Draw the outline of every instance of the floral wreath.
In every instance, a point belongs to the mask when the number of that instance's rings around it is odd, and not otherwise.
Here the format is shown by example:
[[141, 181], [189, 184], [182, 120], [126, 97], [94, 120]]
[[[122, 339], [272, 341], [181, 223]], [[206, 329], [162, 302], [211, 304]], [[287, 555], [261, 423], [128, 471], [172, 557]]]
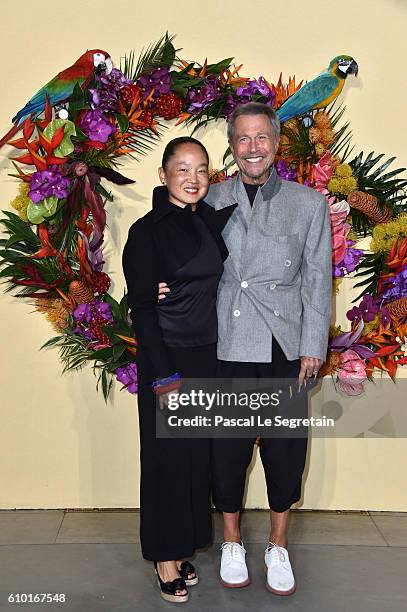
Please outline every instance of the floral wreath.
[[[173, 120], [197, 128], [217, 120], [227, 120], [236, 105], [256, 100], [272, 106], [281, 117], [282, 131], [275, 165], [278, 174], [287, 180], [306, 184], [325, 195], [330, 211], [332, 229], [334, 294], [344, 276], [360, 277], [358, 303], [346, 313], [351, 329], [345, 332], [339, 325], [331, 328], [327, 358], [320, 374], [334, 376], [340, 390], [349, 394], [361, 394], [365, 380], [372, 377], [374, 370], [381, 370], [394, 379], [398, 366], [407, 364], [407, 181], [399, 177], [404, 168], [386, 171], [395, 158], [382, 162], [383, 154], [363, 153], [351, 158], [349, 122], [339, 127], [345, 109], [335, 105], [340, 88], [324, 103], [315, 104], [308, 86], [316, 83], [321, 76], [304, 85], [291, 78], [284, 84], [281, 73], [275, 85], [262, 77], [255, 79], [240, 76], [232, 57], [214, 64], [190, 62], [180, 59], [168, 34], [142, 53], [137, 62], [133, 52], [124, 58], [119, 68], [112, 68], [109, 54], [99, 50], [87, 51], [77, 62], [42, 88], [14, 118], [14, 126], [1, 141], [23, 151], [22, 155], [11, 158], [19, 181], [18, 195], [10, 202], [16, 212], [5, 211], [1, 222], [8, 237], [1, 240], [1, 274], [9, 290], [17, 290], [16, 297], [32, 300], [36, 310], [44, 314], [58, 333], [41, 347], [58, 346], [64, 372], [81, 368], [90, 361], [106, 400], [115, 377], [130, 393], [137, 393], [137, 373], [134, 358], [138, 347], [130, 323], [125, 295], [119, 303], [109, 294], [110, 278], [103, 270], [103, 237], [106, 219], [105, 204], [114, 200], [101, 179], [121, 185], [133, 182], [119, 173], [120, 160], [128, 156], [139, 160], [159, 140], [166, 123]], [[223, 169], [211, 171], [211, 182], [228, 180], [233, 162], [227, 150]], [[348, 55], [333, 59], [327, 72], [339, 80], [338, 63], [357, 65]], [[369, 235], [371, 239], [368, 252], [355, 247], [355, 242]], [[298, 104], [308, 98], [308, 108]], [[12, 139], [21, 128], [22, 137]]]

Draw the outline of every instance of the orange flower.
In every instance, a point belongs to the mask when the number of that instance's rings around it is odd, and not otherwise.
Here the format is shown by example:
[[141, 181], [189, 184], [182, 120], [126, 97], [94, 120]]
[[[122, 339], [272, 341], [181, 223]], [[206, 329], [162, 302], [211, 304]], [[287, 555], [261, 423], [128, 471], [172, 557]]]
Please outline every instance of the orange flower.
[[284, 101], [295, 93], [301, 88], [303, 81], [301, 81], [297, 86], [295, 83], [295, 77], [289, 77], [288, 85], [283, 85], [282, 80], [282, 73], [280, 73], [279, 81], [278, 81], [277, 85], [272, 85], [271, 88], [275, 96], [274, 103], [274, 107], [277, 109], [282, 105]]

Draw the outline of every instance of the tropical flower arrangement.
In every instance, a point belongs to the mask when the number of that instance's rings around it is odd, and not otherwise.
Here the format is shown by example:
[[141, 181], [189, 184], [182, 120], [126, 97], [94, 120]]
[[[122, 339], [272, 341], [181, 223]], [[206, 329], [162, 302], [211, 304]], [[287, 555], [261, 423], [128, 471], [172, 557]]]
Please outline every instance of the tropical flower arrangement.
[[[7, 143], [23, 153], [11, 158], [19, 184], [18, 193], [11, 203], [15, 212], [5, 211], [1, 223], [7, 236], [0, 241], [1, 275], [10, 291], [34, 304], [36, 310], [46, 316], [58, 334], [43, 345], [57, 347], [66, 372], [91, 363], [106, 400], [115, 377], [130, 393], [137, 393], [137, 373], [134, 358], [138, 346], [132, 332], [125, 295], [119, 303], [109, 294], [110, 278], [103, 270], [103, 243], [106, 220], [106, 204], [114, 198], [101, 180], [120, 184], [133, 183], [118, 171], [123, 157], [142, 158], [158, 140], [167, 122], [183, 123], [196, 129], [212, 121], [227, 120], [236, 105], [258, 100], [277, 109], [303, 85], [290, 78], [285, 84], [281, 74], [274, 85], [262, 76], [256, 79], [239, 76], [240, 66], [234, 65], [231, 57], [215, 64], [188, 62], [179, 58], [168, 34], [143, 52], [137, 62], [131, 52], [117, 69], [97, 71], [85, 86], [76, 85], [67, 101], [52, 105], [48, 97], [41, 117], [28, 116], [22, 123], [22, 136]], [[325, 195], [331, 216], [333, 255], [332, 266], [335, 290], [347, 274], [362, 278], [355, 286], [363, 288], [356, 305], [348, 311], [350, 332], [335, 326], [331, 329], [328, 356], [321, 373], [334, 375], [342, 392], [359, 394], [376, 368], [395, 378], [397, 367], [407, 363], [407, 210], [406, 181], [399, 176], [404, 169], [386, 170], [395, 158], [382, 162], [383, 155], [351, 156], [349, 123], [338, 127], [345, 109], [333, 104], [284, 121], [275, 169], [284, 179], [305, 184]], [[213, 183], [233, 177], [233, 162], [227, 150], [223, 169], [211, 171]], [[368, 252], [355, 247], [360, 238], [370, 236], [370, 248]]]

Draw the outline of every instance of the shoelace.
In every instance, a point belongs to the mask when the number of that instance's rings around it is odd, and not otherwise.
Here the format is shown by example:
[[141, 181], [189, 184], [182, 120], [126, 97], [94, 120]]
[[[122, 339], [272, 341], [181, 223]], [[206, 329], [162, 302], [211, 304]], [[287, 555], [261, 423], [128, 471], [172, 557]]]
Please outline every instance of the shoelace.
[[281, 548], [273, 542], [269, 542], [267, 547], [266, 550], [267, 553], [271, 552], [275, 557], [274, 552], [275, 550], [278, 554], [278, 555], [280, 562], [285, 562], [285, 557], [284, 553]]
[[220, 549], [222, 552], [226, 550], [232, 558], [238, 558], [239, 556], [239, 547], [245, 553], [247, 552], [246, 551], [243, 545], [243, 543], [240, 544], [236, 542], [223, 542]]

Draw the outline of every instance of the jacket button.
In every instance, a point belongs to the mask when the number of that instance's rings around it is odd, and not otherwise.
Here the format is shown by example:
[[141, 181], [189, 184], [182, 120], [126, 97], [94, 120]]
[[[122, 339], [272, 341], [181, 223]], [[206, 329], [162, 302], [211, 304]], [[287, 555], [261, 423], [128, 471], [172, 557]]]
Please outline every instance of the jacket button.
[[285, 261], [285, 266], [288, 267], [291, 265], [291, 260], [287, 259]]
[[240, 310], [236, 309], [233, 313], [235, 317], [241, 316], [240, 315]]
[[279, 311], [278, 310], [274, 310], [274, 315], [278, 317], [279, 315]]
[[241, 283], [241, 287], [243, 288], [247, 288], [248, 286], [248, 282], [246, 281], [242, 281]]
[[270, 290], [274, 290], [276, 288], [276, 284], [274, 283], [273, 282], [270, 286]]

